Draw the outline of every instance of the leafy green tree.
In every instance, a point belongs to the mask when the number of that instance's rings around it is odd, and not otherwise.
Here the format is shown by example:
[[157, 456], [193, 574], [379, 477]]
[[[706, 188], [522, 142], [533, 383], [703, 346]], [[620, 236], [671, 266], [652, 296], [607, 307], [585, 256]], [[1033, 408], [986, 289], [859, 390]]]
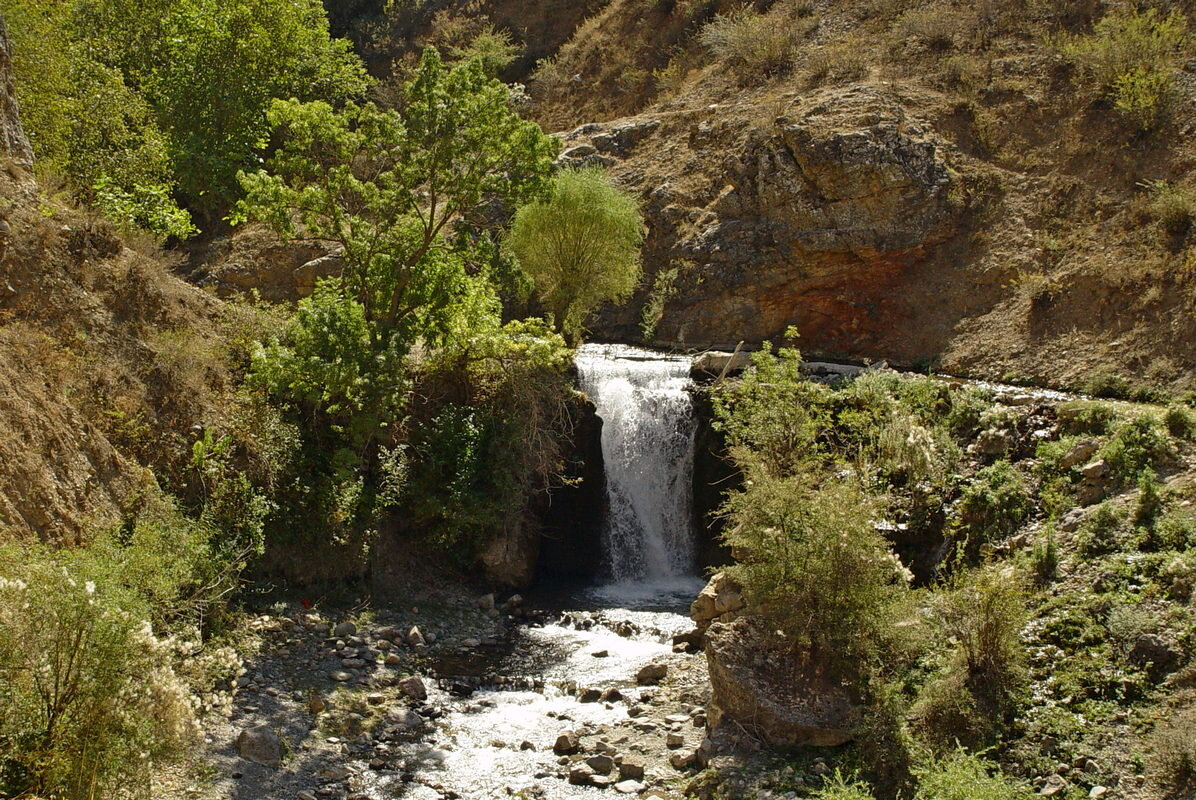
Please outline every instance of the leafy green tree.
[[43, 171], [64, 175], [83, 201], [94, 203], [116, 223], [184, 237], [194, 230], [175, 199], [210, 221], [225, 210], [240, 192], [235, 173], [254, 164], [270, 133], [265, 113], [272, 98], [322, 99], [336, 103], [362, 94], [369, 83], [362, 65], [343, 40], [331, 39], [322, 5], [316, 0], [56, 0], [1, 0], [0, 6], [11, 28], [18, 93], [30, 137]]
[[269, 112], [270, 122], [279, 128], [283, 142], [264, 170], [240, 176], [247, 197], [238, 206], [236, 219], [262, 219], [288, 237], [335, 242], [343, 248], [343, 284], [364, 309], [367, 320], [378, 327], [379, 336], [397, 336], [403, 344], [444, 331], [451, 304], [463, 291], [466, 266], [487, 252], [487, 238], [475, 234], [495, 204], [515, 205], [543, 193], [557, 146], [536, 124], [521, 120], [512, 107], [509, 88], [485, 75], [477, 60], [446, 68], [434, 48], [425, 52], [414, 79], [405, 86], [403, 112], [349, 103], [341, 112], [322, 102], [275, 101]]
[[640, 276], [640, 250], [643, 239], [642, 217], [636, 199], [613, 185], [600, 168], [561, 171], [554, 179], [551, 198], [523, 206], [516, 214], [507, 243], [519, 263], [533, 278], [540, 298], [552, 315], [556, 327], [572, 342], [578, 339], [586, 319], [601, 302], [625, 299], [635, 288]]

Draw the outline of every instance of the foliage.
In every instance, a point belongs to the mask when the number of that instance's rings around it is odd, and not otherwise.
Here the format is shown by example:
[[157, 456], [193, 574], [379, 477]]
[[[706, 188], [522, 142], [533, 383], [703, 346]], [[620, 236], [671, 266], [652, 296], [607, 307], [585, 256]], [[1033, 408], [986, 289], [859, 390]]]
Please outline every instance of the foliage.
[[973, 747], [992, 743], [1016, 707], [1026, 680], [1025, 653], [1018, 635], [1027, 618], [1025, 592], [1017, 575], [1009, 568], [985, 567], [957, 577], [952, 585], [934, 596], [934, 611], [947, 645], [953, 649], [952, 659], [943, 673], [924, 688], [912, 713], [924, 738], [941, 749], [949, 749], [960, 744]]
[[1087, 401], [1071, 401], [1060, 404], [1055, 410], [1061, 428], [1065, 433], [1074, 435], [1085, 434], [1099, 435], [1108, 431], [1116, 416], [1113, 407], [1106, 403]]
[[1146, 206], [1146, 212], [1149, 217], [1161, 225], [1165, 232], [1173, 236], [1184, 236], [1191, 228], [1196, 217], [1196, 194], [1188, 187], [1159, 180], [1142, 182], [1140, 185], [1150, 193], [1150, 199]]
[[183, 756], [195, 733], [189, 688], [173, 671], [174, 655], [168, 641], [156, 636], [146, 619], [159, 623], [200, 616], [229, 584], [229, 576], [208, 547], [208, 528], [182, 519], [167, 507], [119, 530], [106, 532], [90, 548], [56, 553], [41, 547], [0, 546], [0, 743], [0, 792], [7, 796], [37, 795], [79, 799], [120, 795], [151, 797], [151, 780], [160, 765]]
[[1196, 743], [1191, 734], [1196, 721], [1196, 709], [1188, 707], [1162, 723], [1151, 737], [1150, 773], [1155, 782], [1171, 796], [1178, 796], [1196, 786]]
[[873, 524], [874, 512], [866, 495], [849, 480], [824, 480], [815, 442], [822, 418], [814, 404], [805, 401], [830, 391], [800, 376], [800, 353], [784, 347], [776, 355], [767, 347], [753, 355], [751, 368], [737, 382], [716, 390], [713, 399], [719, 426], [727, 436], [729, 450], [745, 477], [744, 489], [729, 494], [723, 511], [727, 518], [724, 540], [742, 556], [729, 571], [743, 586], [754, 604], [782, 629], [795, 651], [815, 658], [839, 659], [862, 677], [867, 675], [890, 637], [892, 620], [905, 588], [904, 571]]
[[928, 764], [917, 772], [919, 787], [914, 800], [1025, 800], [1033, 795], [1027, 787], [1015, 784], [1001, 776], [996, 766], [975, 755], [959, 751], [951, 755]]
[[1080, 65], [1091, 81], [1111, 98], [1115, 107], [1142, 129], [1149, 130], [1158, 124], [1174, 99], [1176, 71], [1181, 53], [1187, 46], [1186, 21], [1182, 11], [1175, 9], [1165, 17], [1153, 8], [1142, 11], [1119, 8], [1107, 14], [1095, 24], [1091, 34], [1063, 39], [1060, 43], [1062, 53]]
[[801, 473], [804, 467], [820, 461], [820, 453], [814, 445], [819, 433], [829, 422], [823, 406], [832, 391], [822, 385], [806, 380], [800, 373], [801, 355], [795, 348], [781, 348], [774, 354], [770, 345], [766, 343], [751, 358], [751, 366], [735, 384], [717, 388], [711, 395], [718, 428], [725, 433], [732, 458], [741, 465], [748, 464], [767, 475], [781, 477]]
[[1036, 577], [1041, 584], [1047, 584], [1054, 580], [1058, 572], [1059, 560], [1059, 554], [1054, 525], [1049, 523], [1042, 532], [1031, 554], [1031, 562]]
[[479, 242], [468, 231], [494, 203], [514, 204], [537, 196], [544, 186], [556, 146], [535, 124], [522, 121], [511, 107], [508, 88], [485, 75], [476, 60], [445, 68], [436, 50], [427, 49], [414, 79], [406, 85], [403, 113], [349, 103], [340, 113], [324, 102], [275, 101], [268, 114], [271, 124], [281, 129], [282, 145], [260, 172], [240, 176], [247, 197], [239, 204], [236, 219], [260, 218], [288, 237], [332, 241], [343, 247], [343, 286], [364, 311], [366, 320], [377, 325], [377, 344], [404, 350], [420, 335], [433, 337], [444, 330], [450, 305], [462, 291], [467, 259], [478, 254]]
[[161, 236], [185, 237], [193, 232], [188, 213], [175, 204], [175, 194], [184, 197], [187, 208], [212, 219], [236, 194], [235, 172], [252, 164], [268, 133], [264, 112], [272, 97], [326, 98], [335, 102], [365, 91], [365, 71], [345, 42], [330, 39], [322, 5], [316, 0], [176, 0], [66, 0], [48, 5], [28, 0], [8, 0], [4, 8], [13, 36], [18, 95], [39, 163], [46, 169], [66, 175], [83, 201], [94, 202], [118, 224], [141, 226]]
[[1098, 456], [1108, 464], [1111, 476], [1121, 484], [1136, 480], [1144, 469], [1157, 469], [1174, 459], [1175, 449], [1159, 419], [1150, 415], [1142, 415], [1129, 420], [1117, 426], [1109, 439], [1100, 449]]
[[964, 489], [956, 510], [954, 529], [960, 540], [959, 545], [970, 555], [975, 555], [981, 545], [1012, 534], [1025, 520], [1033, 509], [1023, 478], [1008, 461], [999, 461], [982, 469]]
[[521, 266], [533, 277], [539, 296], [553, 317], [554, 326], [571, 341], [578, 340], [586, 319], [601, 302], [625, 299], [635, 287], [640, 277], [640, 247], [643, 240], [643, 225], [637, 199], [615, 187], [599, 167], [562, 171], [554, 179], [550, 198], [522, 206], [514, 217], [507, 245]]
[[852, 781], [844, 777], [837, 769], [823, 786], [816, 791], [812, 796], [818, 800], [873, 800], [874, 796], [865, 783], [858, 781]]
[[654, 278], [652, 288], [641, 310], [640, 330], [644, 340], [649, 341], [654, 337], [657, 326], [663, 317], [668, 300], [676, 293], [677, 289], [676, 283], [678, 275], [678, 269], [675, 265], [668, 268], [660, 270]]
[[1176, 403], [1168, 406], [1164, 415], [1163, 422], [1169, 434], [1176, 439], [1196, 440], [1196, 413], [1188, 406]]

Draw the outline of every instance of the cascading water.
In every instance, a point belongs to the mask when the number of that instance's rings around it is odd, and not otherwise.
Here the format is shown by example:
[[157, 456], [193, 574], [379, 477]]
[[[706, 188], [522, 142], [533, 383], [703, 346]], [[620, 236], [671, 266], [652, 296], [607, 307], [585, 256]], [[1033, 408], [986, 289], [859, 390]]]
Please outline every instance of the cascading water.
[[604, 549], [610, 577], [616, 582], [652, 581], [693, 575], [695, 568], [692, 538], [691, 487], [696, 420], [689, 391], [691, 359], [615, 345], [584, 345], [576, 358], [583, 389], [597, 406], [597, 415], [603, 420], [602, 449], [606, 472], [608, 510], [604, 533]]

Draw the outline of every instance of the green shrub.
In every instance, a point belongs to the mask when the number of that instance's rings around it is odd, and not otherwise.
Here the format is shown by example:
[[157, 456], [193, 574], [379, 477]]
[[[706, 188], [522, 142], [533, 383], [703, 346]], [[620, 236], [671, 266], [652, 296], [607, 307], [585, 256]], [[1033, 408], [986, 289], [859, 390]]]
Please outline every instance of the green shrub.
[[1111, 98], [1116, 108], [1145, 130], [1155, 127], [1173, 103], [1175, 92], [1175, 75], [1180, 55], [1187, 47], [1186, 20], [1182, 12], [1176, 8], [1165, 18], [1154, 8], [1141, 11], [1119, 8], [1107, 14], [1095, 24], [1092, 34], [1064, 39], [1061, 43], [1061, 52], [1079, 65], [1095, 86]]
[[1012, 568], [988, 567], [965, 574], [951, 589], [938, 594], [936, 610], [943, 631], [955, 645], [960, 666], [964, 669], [969, 687], [983, 704], [994, 709], [1006, 709], [1025, 681], [1025, 652], [1019, 636], [1027, 618], [1026, 595], [1020, 579]]
[[1129, 380], [1123, 376], [1102, 370], [1090, 376], [1080, 385], [1080, 392], [1094, 397], [1114, 399], [1124, 399], [1130, 397], [1131, 387]]
[[1108, 464], [1111, 476], [1120, 486], [1136, 479], [1147, 469], [1157, 470], [1174, 459], [1175, 449], [1159, 419], [1148, 414], [1130, 420], [1116, 427], [1109, 439], [1097, 455]]
[[981, 545], [1009, 535], [1016, 531], [1032, 511], [1032, 503], [1022, 478], [1015, 468], [1007, 461], [999, 461], [982, 469], [964, 489], [956, 510], [953, 529], [960, 538], [960, 544], [970, 556], [974, 556]]
[[1157, 479], [1153, 470], [1148, 469], [1143, 471], [1138, 482], [1139, 493], [1132, 518], [1132, 522], [1135, 526], [1153, 528], [1156, 522], [1166, 507], [1167, 499], [1163, 486]]
[[724, 542], [744, 555], [728, 572], [743, 585], [752, 604], [784, 630], [796, 652], [814, 653], [814, 658], [832, 658], [864, 675], [873, 666], [891, 632], [894, 612], [905, 587], [900, 564], [890, 553], [886, 541], [875, 531], [869, 500], [852, 486], [841, 483], [821, 486], [809, 476], [773, 477], [760, 469], [747, 469], [745, 490], [731, 494], [724, 508], [728, 521]]
[[1114, 409], [1109, 404], [1089, 401], [1070, 401], [1058, 405], [1056, 412], [1060, 426], [1064, 433], [1072, 435], [1100, 435], [1106, 433], [1116, 417]]
[[850, 781], [837, 770], [812, 796], [818, 800], [874, 800], [874, 796], [867, 785], [860, 781]]
[[1185, 551], [1196, 546], [1196, 516], [1188, 509], [1176, 507], [1168, 510], [1159, 517], [1151, 529], [1148, 542], [1149, 548], [1159, 551]]
[[914, 800], [1025, 800], [1033, 796], [1030, 790], [1003, 777], [998, 767], [980, 757], [960, 751], [941, 760], [935, 760], [917, 772], [919, 787]]
[[1077, 537], [1077, 548], [1082, 555], [1089, 556], [1103, 555], [1116, 551], [1120, 545], [1127, 514], [1124, 508], [1110, 501], [1104, 501], [1085, 519]]
[[1044, 528], [1035, 544], [1031, 557], [1032, 568], [1040, 584], [1047, 584], [1054, 580], [1057, 574], [1059, 563], [1059, 555], [1055, 535], [1055, 528], [1053, 524], [1048, 524]]
[[[187, 687], [172, 671], [170, 650], [136, 613], [131, 613], [121, 604], [130, 590], [115, 580], [140, 581], [145, 577], [135, 570], [146, 562], [125, 563], [121, 575], [109, 573], [98, 581], [87, 579], [88, 571], [70, 566], [46, 552], [8, 546], [0, 550], [0, 724], [0, 793], [7, 797], [37, 795], [78, 800], [112, 796], [151, 797], [151, 780], [162, 764], [182, 757], [196, 734]], [[153, 553], [133, 542], [164, 584], [132, 588], [156, 601], [166, 584], [178, 591], [170, 550]]]
[[1169, 406], [1166, 410], [1163, 420], [1169, 434], [1177, 439], [1196, 440], [1196, 413], [1188, 406], [1176, 403]]

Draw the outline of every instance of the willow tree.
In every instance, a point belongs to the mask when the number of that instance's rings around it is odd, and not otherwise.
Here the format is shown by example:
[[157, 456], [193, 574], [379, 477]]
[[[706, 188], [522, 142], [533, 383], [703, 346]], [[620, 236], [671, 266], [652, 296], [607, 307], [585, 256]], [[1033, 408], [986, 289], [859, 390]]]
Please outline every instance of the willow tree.
[[572, 343], [576, 343], [587, 318], [602, 302], [624, 300], [635, 288], [641, 273], [640, 251], [643, 240], [643, 224], [638, 202], [633, 196], [615, 187], [601, 168], [562, 171], [554, 178], [551, 197], [525, 205], [516, 213], [507, 242], [509, 250], [533, 280], [542, 303], [552, 315], [554, 325]]

